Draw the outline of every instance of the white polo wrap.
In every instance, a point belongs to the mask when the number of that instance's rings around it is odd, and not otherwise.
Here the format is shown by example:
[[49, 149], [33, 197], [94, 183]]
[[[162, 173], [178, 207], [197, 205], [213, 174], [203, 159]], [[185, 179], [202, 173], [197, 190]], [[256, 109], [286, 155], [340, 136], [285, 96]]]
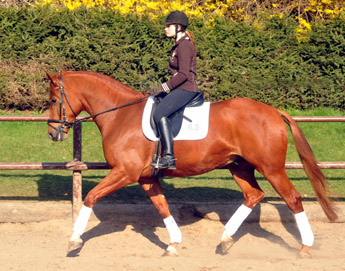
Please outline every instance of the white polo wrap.
[[238, 229], [246, 218], [247, 218], [250, 213], [251, 213], [252, 209], [242, 204], [236, 211], [232, 216], [228, 222], [226, 224], [224, 228], [228, 235], [232, 236], [236, 233]]
[[165, 225], [167, 229], [170, 236], [170, 243], [181, 243], [182, 237], [181, 232], [176, 222], [172, 216], [169, 217], [164, 219], [163, 220]]
[[81, 235], [84, 233], [86, 227], [92, 211], [92, 208], [87, 207], [84, 205], [83, 205], [75, 222], [74, 226], [73, 231], [78, 234]]
[[302, 244], [310, 247], [313, 245], [314, 241], [314, 235], [305, 212], [303, 210], [303, 212], [296, 214], [295, 215], [296, 222], [301, 235], [302, 243]]

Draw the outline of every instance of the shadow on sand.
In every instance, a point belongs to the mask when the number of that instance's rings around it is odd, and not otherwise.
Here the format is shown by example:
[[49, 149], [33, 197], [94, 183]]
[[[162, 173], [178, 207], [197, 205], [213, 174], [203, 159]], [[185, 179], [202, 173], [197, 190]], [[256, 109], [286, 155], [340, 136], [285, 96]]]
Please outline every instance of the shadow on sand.
[[[164, 223], [146, 194], [139, 185], [135, 185], [126, 187], [103, 199], [95, 205], [93, 212], [95, 217], [100, 223], [96, 226], [83, 234], [82, 238], [85, 243], [96, 237], [122, 231], [129, 225], [133, 227], [133, 230], [141, 234], [151, 242], [157, 246], [165, 250], [167, 246], [154, 232], [154, 227], [164, 227]], [[190, 225], [202, 219], [213, 219], [218, 221], [224, 225], [244, 200], [241, 192], [235, 190], [220, 188], [201, 187], [177, 188], [163, 181], [162, 185], [169, 203], [171, 211], [175, 219], [180, 226]], [[46, 174], [37, 174], [37, 185], [39, 193], [39, 198], [2, 197], [2, 199], [29, 200], [27, 199], [40, 200], [70, 200], [71, 197], [72, 185], [70, 176], [59, 176], [59, 182], [56, 181], [56, 175]], [[262, 228], [259, 221], [265, 221], [265, 217], [270, 214], [266, 212], [262, 213], [262, 205], [258, 205], [239, 229], [234, 237], [235, 241], [239, 239], [246, 234], [250, 234], [256, 237], [264, 238], [289, 250], [293, 249], [279, 236]], [[269, 204], [279, 214], [281, 222], [286, 229], [296, 240], [300, 239], [298, 230], [295, 224], [290, 222], [295, 220], [293, 215], [284, 203]], [[88, 178], [83, 178], [83, 198], [91, 188], [97, 184], [95, 181], [88, 181]], [[81, 248], [66, 256], [73, 257], [78, 256]], [[218, 246], [215, 252], [221, 253]], [[276, 200], [274, 197], [269, 200]], [[220, 239], [222, 232], [219, 232]], [[170, 195], [169, 191], [174, 191]]]
[[[164, 250], [167, 248], [167, 244], [163, 242], [155, 232], [154, 227], [160, 227], [164, 228], [164, 224], [157, 212], [152, 204], [134, 204], [112, 203], [107, 202], [96, 204], [93, 210], [96, 219], [101, 223], [84, 233], [82, 238], [85, 245], [89, 240], [100, 236], [124, 231], [127, 226], [131, 226], [133, 230], [148, 239], [150, 242]], [[241, 201], [226, 204], [184, 203], [183, 202], [170, 204], [171, 211], [179, 226], [185, 226], [190, 225], [204, 219], [209, 219], [218, 221], [224, 225], [240, 205]], [[297, 248], [292, 247], [288, 244], [279, 236], [267, 230], [261, 226], [260, 221], [265, 221], [265, 213], [262, 213], [262, 206], [258, 205], [246, 220], [235, 235], [233, 240], [237, 241], [244, 235], [249, 234], [259, 238], [264, 238], [275, 244], [279, 245], [290, 251], [297, 251]], [[290, 222], [295, 220], [292, 212], [290, 212], [285, 204], [281, 203], [272, 204], [271, 208], [276, 209], [286, 230], [297, 240], [300, 240], [299, 233], [295, 223]], [[82, 248], [67, 254], [68, 257], [77, 257]], [[220, 246], [215, 247], [215, 254], [222, 254]], [[219, 232], [220, 239], [222, 232]]]

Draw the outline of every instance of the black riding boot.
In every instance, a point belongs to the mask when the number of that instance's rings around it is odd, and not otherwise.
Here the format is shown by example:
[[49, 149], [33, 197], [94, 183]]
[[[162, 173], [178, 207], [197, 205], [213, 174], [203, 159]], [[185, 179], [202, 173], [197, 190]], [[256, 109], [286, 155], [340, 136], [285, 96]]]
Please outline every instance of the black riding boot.
[[163, 154], [162, 158], [157, 161], [153, 161], [150, 165], [157, 168], [161, 168], [176, 169], [176, 167], [173, 149], [173, 139], [171, 127], [167, 117], [163, 117], [157, 124], [157, 126], [161, 141], [163, 149]]

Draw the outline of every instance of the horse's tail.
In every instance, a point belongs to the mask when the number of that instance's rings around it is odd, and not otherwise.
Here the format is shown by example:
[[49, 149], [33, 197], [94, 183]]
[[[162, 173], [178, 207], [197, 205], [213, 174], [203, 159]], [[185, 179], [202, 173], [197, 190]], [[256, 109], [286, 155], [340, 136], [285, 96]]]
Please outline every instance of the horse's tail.
[[335, 207], [332, 201], [328, 198], [326, 193], [327, 191], [326, 179], [317, 164], [317, 162], [312, 150], [304, 135], [302, 131], [297, 124], [290, 115], [283, 111], [278, 110], [280, 114], [283, 119], [290, 127], [297, 151], [302, 162], [306, 173], [312, 185], [316, 195], [318, 201], [325, 213], [329, 220], [333, 222], [338, 218]]

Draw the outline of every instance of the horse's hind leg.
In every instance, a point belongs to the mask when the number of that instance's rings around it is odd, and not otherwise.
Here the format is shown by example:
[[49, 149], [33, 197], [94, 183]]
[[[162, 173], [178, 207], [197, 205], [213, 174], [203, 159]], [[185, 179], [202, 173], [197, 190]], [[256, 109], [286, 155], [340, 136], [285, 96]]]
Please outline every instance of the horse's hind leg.
[[170, 243], [168, 247], [163, 255], [166, 256], [177, 256], [178, 254], [176, 248], [179, 243], [181, 243], [182, 235], [181, 237], [181, 232], [178, 227], [174, 219], [169, 210], [169, 206], [163, 193], [163, 190], [159, 181], [156, 177], [152, 179], [144, 179], [139, 181], [140, 184], [150, 198], [163, 220], [166, 227], [170, 236]]
[[254, 172], [254, 168], [248, 164], [244, 161], [235, 164], [231, 164], [229, 168], [235, 180], [240, 187], [244, 195], [245, 201], [237, 210], [226, 224], [224, 230], [221, 240], [222, 253], [226, 253], [233, 244], [234, 242], [232, 237], [237, 231], [243, 222], [251, 212], [254, 207], [264, 198], [264, 194], [257, 182], [255, 178]]
[[283, 198], [290, 210], [294, 213], [298, 229], [299, 229], [302, 240], [302, 247], [300, 251], [300, 256], [305, 257], [305, 256], [310, 257], [311, 255], [308, 249], [313, 245], [314, 239], [314, 235], [313, 233], [307, 217], [304, 211], [302, 203], [300, 194], [295, 188], [289, 179], [286, 173], [285, 168], [278, 170], [276, 169], [269, 173], [265, 172], [264, 175], [270, 182], [279, 195]]

